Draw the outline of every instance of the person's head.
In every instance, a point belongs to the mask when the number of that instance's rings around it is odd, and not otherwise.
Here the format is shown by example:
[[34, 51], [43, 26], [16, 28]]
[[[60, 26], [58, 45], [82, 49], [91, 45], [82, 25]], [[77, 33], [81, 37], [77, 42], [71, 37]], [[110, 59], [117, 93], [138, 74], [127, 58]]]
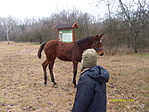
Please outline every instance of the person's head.
[[97, 64], [97, 52], [93, 49], [88, 49], [84, 51], [82, 55], [82, 58], [80, 67], [81, 71], [86, 68], [90, 68], [96, 66]]

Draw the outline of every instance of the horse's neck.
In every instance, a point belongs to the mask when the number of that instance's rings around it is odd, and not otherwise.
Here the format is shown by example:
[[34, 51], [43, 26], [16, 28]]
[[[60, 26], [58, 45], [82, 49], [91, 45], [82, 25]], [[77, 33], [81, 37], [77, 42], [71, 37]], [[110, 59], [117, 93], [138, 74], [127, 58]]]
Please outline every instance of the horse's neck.
[[80, 44], [79, 47], [81, 49], [81, 53], [82, 52], [87, 49], [92, 48], [92, 43], [82, 43], [84, 44]]

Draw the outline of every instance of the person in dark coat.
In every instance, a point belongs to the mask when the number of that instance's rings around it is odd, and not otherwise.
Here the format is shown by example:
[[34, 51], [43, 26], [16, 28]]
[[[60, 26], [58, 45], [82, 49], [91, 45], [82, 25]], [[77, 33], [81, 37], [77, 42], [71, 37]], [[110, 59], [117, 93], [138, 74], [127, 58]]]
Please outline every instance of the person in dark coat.
[[106, 81], [107, 83], [109, 79], [109, 75], [108, 71], [101, 66], [97, 65], [97, 54], [95, 50], [93, 49], [88, 49], [84, 51], [82, 55], [81, 65], [81, 69], [82, 73], [81, 74], [78, 82], [76, 94], [74, 104], [72, 110], [72, 112], [106, 112], [106, 99], [107, 101], [106, 94]]

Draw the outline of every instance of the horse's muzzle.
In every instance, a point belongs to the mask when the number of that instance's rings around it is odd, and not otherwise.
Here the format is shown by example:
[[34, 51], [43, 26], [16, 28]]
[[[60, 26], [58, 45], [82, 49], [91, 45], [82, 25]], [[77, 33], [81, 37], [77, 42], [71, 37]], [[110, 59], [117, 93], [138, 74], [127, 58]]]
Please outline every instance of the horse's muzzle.
[[103, 56], [104, 54], [104, 52], [102, 51], [98, 51], [99, 56]]

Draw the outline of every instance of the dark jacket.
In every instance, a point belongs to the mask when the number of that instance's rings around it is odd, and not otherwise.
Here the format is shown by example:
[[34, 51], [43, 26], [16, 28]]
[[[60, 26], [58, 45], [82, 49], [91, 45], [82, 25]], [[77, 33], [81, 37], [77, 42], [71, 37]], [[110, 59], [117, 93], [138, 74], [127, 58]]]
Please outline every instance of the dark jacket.
[[78, 82], [76, 95], [75, 100], [73, 107], [72, 112], [106, 112], [106, 82], [108, 82], [109, 76], [108, 71], [102, 67], [97, 65], [97, 66], [90, 68], [86, 70], [82, 73]]

